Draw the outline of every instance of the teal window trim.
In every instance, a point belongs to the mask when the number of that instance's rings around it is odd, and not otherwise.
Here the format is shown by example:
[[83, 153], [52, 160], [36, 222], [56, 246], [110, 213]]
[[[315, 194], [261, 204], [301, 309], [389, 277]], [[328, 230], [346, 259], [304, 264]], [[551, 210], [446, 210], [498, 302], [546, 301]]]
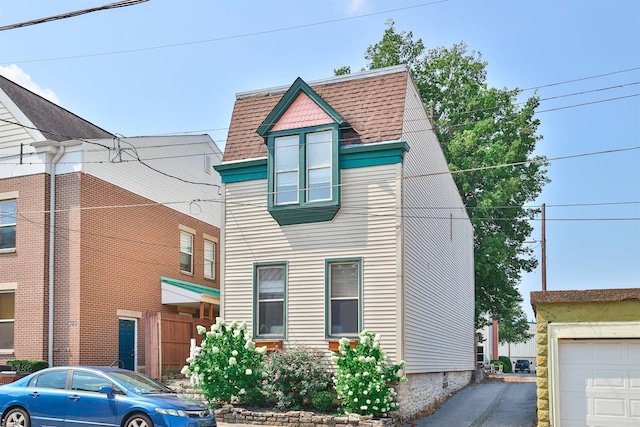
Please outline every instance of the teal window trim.
[[[363, 257], [350, 257], [348, 258], [341, 258], [325, 259], [325, 339], [337, 339], [342, 338], [357, 339], [363, 328]], [[358, 267], [358, 331], [354, 334], [332, 334], [331, 327], [331, 301], [330, 276], [330, 265], [335, 264], [340, 264], [342, 263], [357, 263]]]
[[401, 141], [394, 141], [396, 142], [355, 145], [340, 148], [339, 153], [339, 165], [341, 170], [346, 169], [403, 163], [404, 156], [409, 150], [409, 146], [407, 142]]
[[230, 183], [261, 179], [267, 179], [267, 159], [265, 156], [264, 158], [254, 159], [243, 161], [219, 164], [214, 166], [214, 169], [220, 174], [222, 183]]
[[[340, 173], [338, 160], [340, 131], [337, 124], [327, 124], [303, 128], [272, 132], [267, 138], [268, 153], [267, 168], [268, 210], [280, 225], [287, 225], [326, 221], [333, 220], [340, 206]], [[308, 146], [306, 141], [308, 134], [331, 131], [331, 198], [325, 200], [307, 201], [308, 179], [307, 151]], [[276, 204], [275, 161], [275, 139], [279, 137], [298, 135], [298, 199], [296, 203]]]
[[[288, 266], [288, 261], [272, 261], [270, 262], [257, 262], [253, 263], [253, 337], [256, 339], [286, 339], [287, 331], [287, 310]], [[284, 280], [283, 303], [283, 330], [282, 334], [270, 334], [260, 333], [259, 314], [259, 306], [258, 269], [261, 267], [276, 267], [279, 266], [283, 267]]]

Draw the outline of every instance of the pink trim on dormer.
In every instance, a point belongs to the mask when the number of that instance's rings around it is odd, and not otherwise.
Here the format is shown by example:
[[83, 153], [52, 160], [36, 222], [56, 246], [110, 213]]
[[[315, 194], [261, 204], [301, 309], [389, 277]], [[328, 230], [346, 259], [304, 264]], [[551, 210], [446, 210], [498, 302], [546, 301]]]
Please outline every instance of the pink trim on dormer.
[[300, 93], [296, 99], [273, 127], [270, 131], [276, 131], [292, 129], [333, 123], [332, 118], [304, 93]]

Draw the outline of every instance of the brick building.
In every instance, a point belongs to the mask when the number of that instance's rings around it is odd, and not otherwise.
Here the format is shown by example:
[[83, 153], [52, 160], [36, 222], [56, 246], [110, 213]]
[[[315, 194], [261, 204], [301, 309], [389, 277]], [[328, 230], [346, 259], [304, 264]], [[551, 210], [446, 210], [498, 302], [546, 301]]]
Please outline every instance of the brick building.
[[208, 135], [148, 137], [118, 137], [0, 76], [0, 365], [11, 359], [43, 359], [52, 364], [108, 365], [117, 362], [130, 369], [145, 370], [145, 342], [151, 332], [145, 328], [145, 318], [158, 313], [179, 313], [198, 318], [211, 318], [219, 313], [219, 238], [220, 206], [218, 192], [219, 177], [212, 167], [220, 161], [221, 153]]

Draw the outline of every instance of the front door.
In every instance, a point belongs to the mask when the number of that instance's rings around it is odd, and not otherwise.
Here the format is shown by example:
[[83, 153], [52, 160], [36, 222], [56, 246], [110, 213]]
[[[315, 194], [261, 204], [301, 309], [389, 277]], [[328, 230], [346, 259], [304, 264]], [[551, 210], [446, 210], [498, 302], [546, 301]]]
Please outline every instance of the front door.
[[135, 320], [119, 319], [119, 350], [118, 357], [120, 361], [119, 366], [130, 370], [135, 370], [135, 344], [136, 322]]

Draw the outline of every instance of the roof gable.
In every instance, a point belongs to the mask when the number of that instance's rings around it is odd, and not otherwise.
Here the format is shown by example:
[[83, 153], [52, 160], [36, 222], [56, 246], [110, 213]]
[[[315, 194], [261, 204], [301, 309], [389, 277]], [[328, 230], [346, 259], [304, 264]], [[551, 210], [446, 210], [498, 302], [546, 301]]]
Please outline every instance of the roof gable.
[[300, 93], [295, 100], [273, 126], [270, 130], [272, 132], [299, 128], [309, 126], [316, 126], [334, 123], [333, 119], [308, 96], [304, 93]]
[[315, 92], [308, 84], [298, 77], [289, 89], [284, 94], [280, 100], [258, 128], [257, 133], [263, 137], [267, 134], [289, 109], [301, 96], [305, 96], [316, 104], [318, 109], [320, 109], [335, 122], [339, 125], [344, 125], [345, 121], [339, 113], [338, 113]]
[[[407, 66], [399, 66], [359, 73], [306, 84], [315, 94], [344, 120], [341, 141], [341, 146], [392, 141], [398, 141], [401, 137], [404, 118], [404, 111], [409, 75]], [[263, 137], [257, 132], [261, 125], [275, 124], [284, 117], [286, 110], [291, 108], [301, 91], [295, 91], [289, 100], [283, 100], [286, 94], [292, 92], [293, 85], [289, 88], [280, 88], [242, 94], [237, 95], [232, 116], [223, 158], [224, 162], [245, 160], [266, 157], [267, 150]], [[279, 115], [275, 113], [277, 105], [289, 107], [281, 110]], [[279, 118], [270, 123], [275, 116]]]
[[0, 75], [0, 87], [20, 110], [47, 139], [55, 141], [62, 141], [76, 139], [113, 138], [112, 134], [80, 117], [34, 93], [4, 77]]

